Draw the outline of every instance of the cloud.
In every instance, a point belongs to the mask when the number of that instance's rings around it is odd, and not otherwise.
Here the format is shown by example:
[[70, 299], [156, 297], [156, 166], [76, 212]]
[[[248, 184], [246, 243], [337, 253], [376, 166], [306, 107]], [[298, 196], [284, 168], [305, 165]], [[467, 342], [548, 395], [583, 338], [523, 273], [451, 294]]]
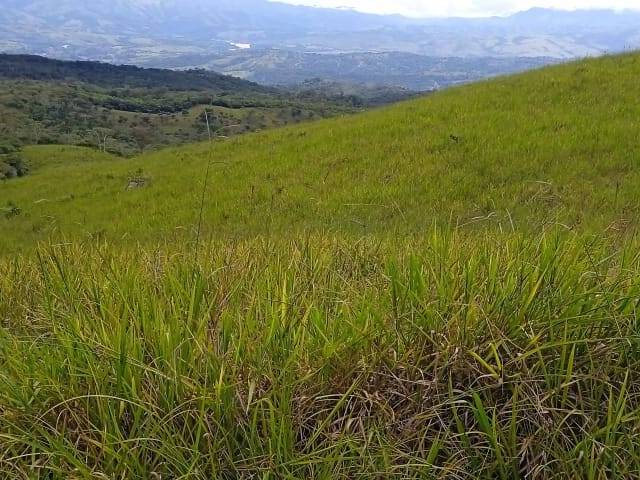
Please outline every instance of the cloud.
[[347, 7], [367, 12], [384, 14], [397, 13], [410, 16], [478, 16], [503, 15], [536, 7], [564, 9], [595, 8], [624, 9], [640, 9], [640, 0], [277, 0], [295, 4], [330, 7]]

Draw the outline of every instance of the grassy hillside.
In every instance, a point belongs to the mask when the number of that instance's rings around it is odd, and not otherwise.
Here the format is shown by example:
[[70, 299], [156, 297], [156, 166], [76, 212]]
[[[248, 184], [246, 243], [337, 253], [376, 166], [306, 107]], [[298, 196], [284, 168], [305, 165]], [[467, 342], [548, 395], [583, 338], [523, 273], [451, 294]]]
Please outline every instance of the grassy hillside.
[[[432, 97], [365, 114], [169, 150], [127, 159], [77, 147], [28, 147], [24, 153], [32, 169], [28, 176], [0, 183], [0, 423], [0, 477], [25, 479], [164, 478], [225, 479], [402, 479], [636, 478], [640, 467], [640, 254], [636, 236], [639, 182], [635, 147], [640, 109], [634, 97], [640, 54], [582, 62], [443, 92]], [[195, 243], [203, 198], [201, 243]], [[202, 185], [208, 167], [210, 175], [204, 198]]]
[[[306, 231], [331, 231], [358, 235], [386, 233], [419, 234], [434, 224], [495, 228], [503, 230], [538, 231], [554, 224], [577, 231], [604, 232], [632, 231], [637, 225], [640, 185], [636, 143], [639, 133], [640, 105], [634, 100], [636, 79], [640, 71], [640, 56], [636, 54], [582, 62], [445, 91], [433, 96], [352, 117], [318, 122], [219, 142], [166, 150], [129, 160], [113, 160], [45, 166], [57, 148], [41, 147], [26, 149], [26, 156], [44, 165], [28, 176], [1, 185], [0, 205], [16, 204], [22, 214], [0, 219], [0, 228], [8, 232], [0, 240], [3, 249], [15, 249], [53, 235], [79, 239], [97, 235], [113, 240], [154, 241], [167, 237], [191, 238], [208, 164], [211, 171], [204, 204], [204, 237], [274, 235]], [[146, 178], [144, 188], [126, 189], [135, 174]]]

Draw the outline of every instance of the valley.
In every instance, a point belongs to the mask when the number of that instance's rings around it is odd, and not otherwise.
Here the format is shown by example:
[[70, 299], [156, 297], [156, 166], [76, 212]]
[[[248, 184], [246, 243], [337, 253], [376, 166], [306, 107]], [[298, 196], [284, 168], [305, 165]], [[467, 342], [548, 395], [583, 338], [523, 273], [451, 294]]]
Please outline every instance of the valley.
[[351, 53], [311, 53], [272, 49], [251, 49], [212, 55], [177, 56], [173, 59], [164, 59], [150, 63], [168, 65], [172, 68], [184, 68], [196, 65], [267, 85], [281, 85], [295, 88], [311, 79], [310, 75], [319, 79], [328, 79], [348, 84], [395, 87], [420, 92], [437, 90], [455, 85], [528, 70], [560, 62], [558, 59], [543, 57], [520, 58], [514, 57], [501, 58], [489, 57], [470, 58], [450, 57], [430, 57], [409, 53], [391, 52], [373, 53], [369, 52]]

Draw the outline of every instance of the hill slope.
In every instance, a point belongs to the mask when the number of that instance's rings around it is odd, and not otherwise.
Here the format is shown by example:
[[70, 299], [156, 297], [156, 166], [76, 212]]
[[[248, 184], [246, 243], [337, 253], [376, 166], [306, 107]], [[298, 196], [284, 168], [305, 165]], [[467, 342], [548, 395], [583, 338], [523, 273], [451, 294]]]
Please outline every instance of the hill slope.
[[[167, 150], [129, 160], [91, 162], [84, 165], [48, 166], [46, 161], [29, 176], [0, 186], [0, 205], [17, 205], [21, 214], [0, 219], [2, 248], [15, 248], [55, 233], [79, 237], [99, 234], [111, 238], [147, 240], [176, 235], [189, 238], [196, 218], [207, 163], [212, 167], [203, 213], [207, 236], [248, 236], [296, 231], [325, 230], [356, 233], [421, 232], [434, 223], [495, 227], [502, 229], [537, 230], [556, 222], [577, 230], [627, 229], [637, 226], [640, 184], [636, 139], [640, 132], [640, 108], [633, 95], [640, 68], [640, 54], [592, 60], [445, 91], [433, 96], [352, 117], [323, 121], [214, 143]], [[51, 149], [33, 148], [26, 152], [34, 161], [51, 155]], [[144, 188], [126, 189], [132, 177], [145, 177]]]
[[[127, 478], [252, 479], [482, 479], [635, 478], [640, 470], [640, 254], [636, 232], [639, 182], [637, 148], [639, 108], [634, 96], [640, 56], [633, 55], [581, 63], [444, 92], [433, 97], [353, 117], [282, 129], [213, 144], [176, 148], [129, 160], [83, 148], [40, 146], [25, 149], [33, 175], [0, 184], [0, 315], [0, 477], [63, 479]], [[201, 182], [208, 165], [212, 169], [204, 202], [202, 242], [194, 243], [202, 193]], [[539, 233], [543, 226], [558, 220], [585, 234]], [[58, 243], [33, 250], [33, 241], [48, 238]], [[450, 221], [469, 225], [451, 232]]]
[[398, 91], [393, 94], [384, 89], [367, 94], [367, 99], [361, 99], [356, 92], [352, 95], [326, 94], [317, 89], [295, 92], [269, 88], [233, 77], [202, 70], [177, 71], [112, 65], [95, 62], [66, 62], [35, 56], [0, 54], [0, 115], [4, 120], [0, 125], [0, 144], [70, 144], [94, 147], [121, 155], [131, 155], [147, 149], [202, 140], [208, 137], [204, 113], [207, 109], [211, 128], [218, 135], [227, 136], [360, 110], [366, 104], [387, 103], [411, 95], [409, 91]]

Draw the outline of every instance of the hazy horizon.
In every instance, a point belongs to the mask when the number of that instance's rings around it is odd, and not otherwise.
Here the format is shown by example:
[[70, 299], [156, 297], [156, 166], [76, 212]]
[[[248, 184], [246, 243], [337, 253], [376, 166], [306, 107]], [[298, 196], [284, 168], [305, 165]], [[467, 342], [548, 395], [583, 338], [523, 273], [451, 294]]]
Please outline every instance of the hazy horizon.
[[566, 1], [540, 0], [445, 0], [435, 3], [430, 0], [268, 0], [275, 2], [316, 7], [350, 9], [366, 13], [383, 14], [397, 14], [412, 17], [477, 17], [504, 16], [536, 8], [544, 8], [560, 10], [602, 9], [613, 10], [640, 10], [637, 0], [572, 0]]

